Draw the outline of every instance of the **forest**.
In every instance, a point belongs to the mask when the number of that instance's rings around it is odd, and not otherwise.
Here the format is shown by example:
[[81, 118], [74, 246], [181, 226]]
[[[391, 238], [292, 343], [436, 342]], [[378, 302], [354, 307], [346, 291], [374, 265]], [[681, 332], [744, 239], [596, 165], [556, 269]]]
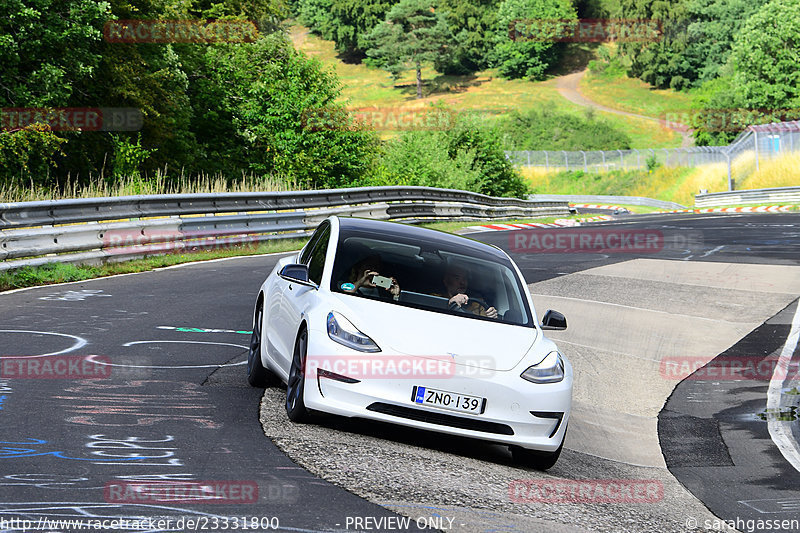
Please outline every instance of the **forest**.
[[[423, 71], [465, 78], [487, 70], [501, 79], [544, 81], [574, 60], [575, 45], [562, 37], [583, 19], [646, 22], [658, 30], [645, 38], [618, 37], [611, 47], [596, 47], [590, 66], [595, 73], [617, 73], [691, 97], [695, 144], [726, 144], [738, 133], [737, 128], [712, 129], [704, 118], [722, 110], [755, 110], [764, 121], [798, 119], [800, 109], [800, 0], [221, 0], [0, 0], [0, 185], [62, 189], [66, 183], [124, 180], [190, 180], [214, 175], [228, 182], [265, 176], [290, 188], [326, 188], [398, 184], [450, 187], [498, 195], [520, 196], [528, 192], [525, 182], [504, 157], [503, 149], [627, 149], [632, 140], [601, 117], [564, 115], [545, 107], [486, 119], [478, 114], [434, 106], [434, 112], [453, 115], [448, 127], [410, 129], [388, 138], [355, 120], [336, 72], [294, 47], [287, 28], [296, 23], [334, 44], [341, 61], [382, 70], [394, 79], [412, 73], [417, 85], [408, 100], [422, 97]], [[180, 34], [174, 21], [199, 21]]]

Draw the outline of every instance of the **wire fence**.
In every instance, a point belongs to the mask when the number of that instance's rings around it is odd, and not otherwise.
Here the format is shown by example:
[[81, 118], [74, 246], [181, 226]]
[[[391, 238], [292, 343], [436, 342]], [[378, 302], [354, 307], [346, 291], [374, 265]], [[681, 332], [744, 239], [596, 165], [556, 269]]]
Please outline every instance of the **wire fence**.
[[660, 165], [674, 167], [695, 167], [714, 164], [724, 165], [728, 171], [729, 190], [733, 190], [736, 179], [740, 180], [758, 169], [761, 163], [765, 160], [800, 150], [800, 121], [786, 122], [749, 126], [730, 145], [664, 149], [642, 149], [599, 151], [507, 151], [506, 156], [513, 164], [523, 167], [539, 167], [547, 171], [580, 170], [587, 172], [600, 172], [623, 169], [641, 169]]

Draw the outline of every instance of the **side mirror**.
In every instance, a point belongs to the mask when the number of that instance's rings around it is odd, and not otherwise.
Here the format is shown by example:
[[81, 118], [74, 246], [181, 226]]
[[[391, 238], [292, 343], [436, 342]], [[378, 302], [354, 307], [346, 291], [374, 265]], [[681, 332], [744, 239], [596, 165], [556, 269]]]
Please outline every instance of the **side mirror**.
[[278, 275], [286, 281], [294, 282], [306, 286], [317, 288], [316, 284], [309, 280], [309, 273], [308, 266], [304, 264], [288, 264], [282, 268]]
[[562, 313], [552, 310], [548, 310], [543, 317], [541, 327], [544, 330], [565, 330], [567, 327], [567, 322], [565, 317]]

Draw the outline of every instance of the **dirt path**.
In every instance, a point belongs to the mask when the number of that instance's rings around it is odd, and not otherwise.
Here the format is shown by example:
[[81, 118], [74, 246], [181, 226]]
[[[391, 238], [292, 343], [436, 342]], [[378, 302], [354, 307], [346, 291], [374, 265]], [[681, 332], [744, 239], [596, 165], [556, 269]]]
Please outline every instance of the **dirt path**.
[[557, 87], [558, 91], [563, 97], [571, 102], [584, 107], [591, 107], [601, 111], [656, 122], [661, 126], [672, 130], [682, 137], [681, 149], [694, 146], [692, 134], [670, 127], [663, 121], [652, 117], [624, 111], [608, 107], [588, 99], [580, 93], [579, 88], [580, 80], [586, 75], [587, 69], [574, 73], [562, 76], [557, 79]]

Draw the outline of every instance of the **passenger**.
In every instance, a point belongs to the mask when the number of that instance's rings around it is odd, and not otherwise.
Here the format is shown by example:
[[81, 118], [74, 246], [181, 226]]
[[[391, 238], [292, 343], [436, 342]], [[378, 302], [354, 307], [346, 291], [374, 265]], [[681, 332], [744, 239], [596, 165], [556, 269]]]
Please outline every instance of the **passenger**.
[[[341, 285], [341, 289], [345, 292], [353, 294], [360, 294], [378, 297], [382, 294], [391, 294], [394, 300], [398, 300], [400, 295], [400, 287], [395, 278], [391, 277], [391, 285], [388, 287], [379, 287], [372, 281], [374, 276], [382, 276], [378, 273], [381, 269], [381, 257], [377, 254], [372, 254], [360, 260], [352, 267], [348, 278], [349, 282]], [[384, 293], [378, 289], [383, 289]]]
[[445, 290], [445, 294], [449, 299], [448, 303], [451, 308], [455, 308], [467, 311], [477, 315], [484, 316], [495, 319], [498, 317], [498, 311], [493, 307], [486, 307], [485, 302], [477, 301], [480, 299], [474, 296], [471, 302], [469, 296], [467, 295], [469, 282], [469, 271], [464, 267], [454, 264], [448, 264], [443, 279], [443, 283]]

